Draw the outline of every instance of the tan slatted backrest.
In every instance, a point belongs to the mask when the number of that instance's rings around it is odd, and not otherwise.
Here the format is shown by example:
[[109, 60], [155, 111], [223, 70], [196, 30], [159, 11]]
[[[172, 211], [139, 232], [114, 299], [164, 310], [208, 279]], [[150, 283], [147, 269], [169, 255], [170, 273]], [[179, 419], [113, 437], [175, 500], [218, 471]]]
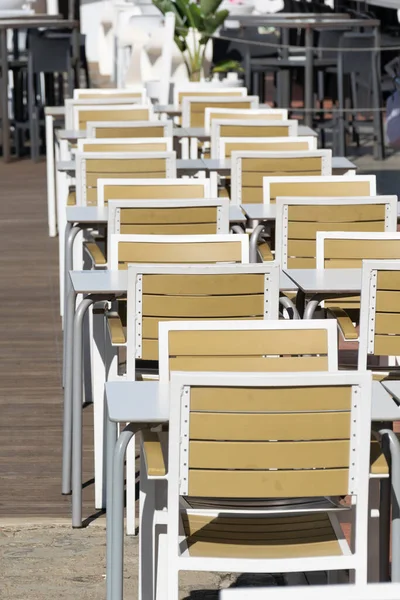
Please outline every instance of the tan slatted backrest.
[[87, 141], [82, 144], [81, 150], [84, 152], [161, 152], [168, 151], [168, 143], [165, 141], [135, 143], [123, 142], [108, 143], [100, 144]]
[[196, 98], [203, 97], [215, 97], [222, 96], [243, 97], [243, 93], [240, 89], [230, 88], [223, 89], [213, 90], [201, 90], [197, 91], [193, 89], [194, 90], [187, 90], [178, 92], [178, 102], [181, 106], [183, 98], [188, 97], [192, 97]]
[[159, 138], [165, 136], [165, 128], [155, 123], [154, 126], [122, 127], [116, 125], [112, 127], [96, 127], [95, 132], [95, 138]]
[[194, 242], [186, 244], [182, 243], [146, 242], [139, 243], [125, 242], [120, 242], [118, 249], [118, 269], [127, 269], [128, 263], [154, 263], [158, 264], [173, 263], [193, 263], [204, 264], [222, 262], [241, 262], [241, 243], [233, 239], [226, 243], [218, 241], [211, 243]]
[[218, 213], [217, 206], [208, 206], [190, 207], [186, 206], [180, 207], [169, 207], [163, 208], [158, 206], [150, 208], [120, 208], [120, 228], [119, 233], [124, 234], [159, 235], [188, 235], [217, 234]]
[[201, 321], [213, 319], [243, 319], [260, 320], [265, 318], [264, 292], [265, 286], [265, 277], [263, 273], [256, 274], [239, 272], [230, 274], [143, 274], [142, 279], [141, 320], [141, 359], [148, 360], [158, 360], [158, 324], [163, 321], [174, 320], [192, 320]]
[[107, 108], [96, 110], [92, 107], [81, 107], [77, 106], [76, 110], [78, 114], [78, 130], [86, 130], [88, 121], [136, 121], [134, 120], [142, 121], [150, 120], [151, 110], [149, 107], [143, 106], [135, 108], [126, 108], [122, 110], [117, 110], [114, 108]]
[[339, 206], [333, 202], [325, 205], [317, 204], [312, 205], [311, 202], [306, 202], [302, 205], [289, 205], [288, 210], [287, 243], [287, 268], [316, 268], [316, 239], [317, 231], [326, 231], [330, 228], [339, 231], [385, 231], [385, 214], [386, 208], [385, 204], [374, 204], [370, 203], [360, 204], [352, 204], [349, 198], [349, 204]]
[[171, 331], [169, 335], [169, 371], [273, 371], [277, 372], [294, 371], [326, 371], [328, 367], [328, 334], [326, 330], [309, 330], [287, 330], [259, 331], [245, 330], [240, 332], [225, 330], [212, 331], [208, 330], [194, 330]]
[[84, 174], [80, 175], [84, 183], [85, 205], [97, 205], [97, 180], [106, 178], [121, 179], [144, 178], [163, 179], [168, 176], [168, 167], [171, 156], [175, 153], [149, 153], [149, 156], [139, 153], [117, 153], [113, 156], [109, 154], [103, 157], [101, 153], [89, 153], [84, 159]]
[[269, 176], [331, 175], [331, 160], [330, 151], [322, 150], [287, 152], [252, 152], [241, 150], [232, 153], [232, 199], [234, 203], [263, 203], [263, 177]]
[[244, 98], [239, 102], [231, 103], [227, 100], [220, 100], [216, 99], [215, 101], [208, 100], [204, 102], [190, 102], [190, 127], [204, 127], [205, 119], [205, 109], [210, 106], [217, 108], [226, 108], [233, 107], [243, 109], [248, 109], [252, 108], [253, 104], [253, 100]]
[[293, 182], [289, 181], [275, 182], [272, 181], [269, 185], [270, 202], [275, 203], [277, 197], [327, 197], [331, 196], [335, 197], [344, 196], [348, 197], [357, 196], [366, 196], [370, 195], [371, 186], [369, 181], [359, 181], [358, 179], [344, 178], [343, 181], [305, 181], [303, 182], [296, 177]]
[[116, 200], [153, 199], [193, 199], [205, 197], [205, 187], [200, 183], [197, 185], [185, 185], [183, 180], [182, 184], [170, 183], [166, 181], [164, 185], [154, 185], [150, 178], [149, 182], [144, 182], [139, 185], [134, 185], [130, 184], [126, 185], [112, 184], [106, 184], [104, 187], [104, 204], [107, 205], [109, 200]]
[[400, 271], [389, 271], [379, 270], [377, 273], [376, 306], [374, 340], [374, 354], [380, 356], [400, 356]]
[[214, 112], [211, 108], [210, 113], [210, 123], [215, 119], [220, 119], [241, 120], [250, 120], [248, 121], [264, 119], [273, 120], [284, 120], [284, 113], [275, 112], [267, 112], [269, 111], [255, 113], [250, 110], [241, 110], [236, 113], [232, 111], [227, 112], [219, 111]]
[[220, 136], [223, 137], [286, 137], [290, 135], [290, 129], [289, 125], [263, 125], [251, 126], [251, 124], [247, 125], [236, 125], [232, 123], [232, 124], [221, 125], [220, 130]]
[[100, 100], [111, 99], [115, 99], [119, 98], [129, 100], [141, 99], [144, 93], [139, 91], [138, 92], [126, 90], [114, 90], [107, 92], [107, 90], [94, 90], [74, 90], [74, 99]]
[[351, 239], [351, 235], [346, 238], [341, 237], [324, 239], [324, 251], [323, 268], [331, 269], [354, 268], [361, 268], [363, 259], [400, 259], [400, 237], [394, 234], [392, 239], [375, 239], [372, 237], [366, 237], [362, 239], [355, 237]]
[[[195, 497], [230, 498], [263, 498], [302, 497], [346, 495], [349, 489], [349, 460], [351, 449], [351, 423], [352, 385], [334, 386], [297, 387], [293, 385], [286, 387], [212, 387], [205, 385], [190, 388], [188, 474], [187, 495]], [[273, 344], [253, 338], [244, 340], [245, 349], [250, 349], [254, 342], [262, 353], [269, 353]], [[173, 343], [178, 351], [182, 344], [177, 338]], [[326, 524], [327, 533], [331, 531], [330, 525]]]
[[261, 141], [248, 141], [248, 137], [243, 141], [230, 141], [232, 138], [222, 138], [221, 142], [225, 141], [225, 154], [224, 158], [230, 158], [233, 151], [247, 150], [252, 151], [285, 151], [306, 150], [310, 150], [309, 142], [305, 139], [299, 137], [295, 139], [291, 138], [287, 143], [283, 137], [281, 142], [275, 140], [270, 142], [266, 139]]

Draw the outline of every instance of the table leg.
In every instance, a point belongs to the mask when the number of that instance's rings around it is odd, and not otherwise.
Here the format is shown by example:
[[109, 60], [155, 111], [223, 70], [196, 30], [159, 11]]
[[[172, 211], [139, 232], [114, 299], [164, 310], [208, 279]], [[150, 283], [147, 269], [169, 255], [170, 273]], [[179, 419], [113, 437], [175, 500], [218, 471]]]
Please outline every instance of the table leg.
[[2, 131], [2, 138], [3, 162], [9, 162], [11, 157], [10, 142], [10, 129], [8, 109], [8, 62], [7, 39], [7, 29], [3, 28], [0, 31], [1, 80], [0, 81], [1, 107]]
[[305, 294], [302, 289], [301, 291], [300, 288], [297, 292], [296, 297], [296, 308], [301, 319], [302, 318], [303, 318], [305, 307]]
[[45, 115], [45, 122], [46, 148], [46, 162], [47, 184], [47, 195], [48, 217], [49, 237], [56, 237], [57, 233], [56, 210], [56, 199], [55, 176], [54, 136], [54, 117], [51, 115]]
[[311, 127], [313, 124], [313, 114], [312, 112], [314, 95], [313, 86], [314, 59], [313, 42], [313, 30], [309, 27], [305, 29], [305, 49], [306, 53], [305, 76], [304, 106], [305, 110], [305, 125]]
[[[112, 600], [112, 516], [113, 512], [112, 507], [113, 489], [112, 485], [113, 459], [114, 448], [117, 441], [117, 423], [110, 421], [107, 411], [106, 426], [106, 430], [105, 432], [106, 438], [105, 442], [106, 446], [106, 504], [107, 509], [106, 516], [106, 589], [107, 587], [106, 596], [107, 600]], [[105, 410], [108, 409], [106, 405]]]
[[62, 494], [71, 494], [72, 440], [72, 377], [73, 355], [73, 332], [75, 301], [75, 293], [71, 285], [70, 287], [65, 310], [64, 343], [64, 393], [63, 416], [63, 446], [62, 469]]
[[[390, 452], [391, 474], [392, 517], [391, 546], [392, 561], [391, 566], [391, 581], [396, 583], [400, 582], [400, 443], [395, 433], [390, 429], [382, 429], [379, 432], [382, 437], [382, 441], [386, 448]], [[381, 502], [382, 513], [380, 519], [384, 519], [383, 525], [386, 525], [381, 550], [381, 557], [383, 553], [381, 568], [381, 572], [386, 574], [383, 580], [388, 580], [389, 552], [388, 553], [390, 532], [390, 500], [387, 499], [383, 507]], [[384, 482], [389, 484], [388, 480], [382, 480], [381, 486]]]
[[249, 242], [250, 248], [249, 253], [250, 251], [250, 263], [258, 263], [257, 247], [260, 236], [265, 227], [265, 225], [260, 222], [253, 230], [250, 236], [250, 240]]
[[134, 423], [127, 425], [120, 435], [115, 446], [113, 455], [112, 480], [107, 479], [112, 486], [112, 500], [111, 511], [106, 511], [111, 513], [107, 526], [111, 525], [111, 547], [112, 547], [110, 568], [111, 576], [111, 596], [106, 600], [123, 600], [124, 534], [124, 467], [126, 451], [129, 443], [135, 434], [144, 428], [148, 428], [148, 425]]
[[72, 414], [72, 521], [72, 527], [77, 528], [82, 527], [82, 404], [83, 382], [83, 321], [88, 309], [94, 302], [94, 297], [87, 297], [82, 300], [75, 313], [73, 332], [73, 357]]
[[313, 318], [315, 311], [320, 303], [324, 298], [325, 297], [317, 294], [311, 298], [306, 307], [304, 311], [303, 319], [307, 320], [308, 319], [313, 319]]

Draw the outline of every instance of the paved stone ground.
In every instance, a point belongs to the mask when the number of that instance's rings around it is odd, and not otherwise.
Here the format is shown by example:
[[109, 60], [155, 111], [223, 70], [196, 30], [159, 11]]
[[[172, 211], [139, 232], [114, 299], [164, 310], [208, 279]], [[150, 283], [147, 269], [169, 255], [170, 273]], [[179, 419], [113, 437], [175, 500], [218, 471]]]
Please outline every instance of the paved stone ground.
[[[105, 529], [103, 521], [80, 530], [72, 530], [69, 523], [54, 525], [47, 521], [35, 524], [26, 524], [22, 521], [17, 525], [0, 527], [0, 600], [103, 600], [105, 596]], [[263, 576], [240, 576], [237, 582], [235, 577], [229, 575], [205, 573], [185, 573], [180, 580], [181, 599], [200, 600], [218, 600], [218, 589], [235, 585], [277, 585], [282, 583], [279, 577]], [[137, 599], [138, 539], [130, 537], [125, 539], [125, 600]]]

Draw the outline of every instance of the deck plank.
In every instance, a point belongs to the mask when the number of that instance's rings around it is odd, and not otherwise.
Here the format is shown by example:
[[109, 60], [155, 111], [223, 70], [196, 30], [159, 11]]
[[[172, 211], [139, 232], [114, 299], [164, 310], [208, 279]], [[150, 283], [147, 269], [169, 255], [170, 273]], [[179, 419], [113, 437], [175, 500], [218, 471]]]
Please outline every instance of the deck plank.
[[[62, 334], [59, 313], [58, 270], [58, 240], [48, 238], [45, 164], [25, 160], [6, 165], [0, 163], [1, 198], [0, 205], [0, 298], [1, 316], [0, 339], [0, 475], [2, 482], [0, 489], [0, 518], [68, 518], [70, 514], [70, 497], [61, 496], [62, 404], [61, 371], [62, 367]], [[93, 443], [92, 408], [84, 409], [84, 482], [93, 479]], [[84, 488], [84, 519], [95, 513], [93, 483]]]

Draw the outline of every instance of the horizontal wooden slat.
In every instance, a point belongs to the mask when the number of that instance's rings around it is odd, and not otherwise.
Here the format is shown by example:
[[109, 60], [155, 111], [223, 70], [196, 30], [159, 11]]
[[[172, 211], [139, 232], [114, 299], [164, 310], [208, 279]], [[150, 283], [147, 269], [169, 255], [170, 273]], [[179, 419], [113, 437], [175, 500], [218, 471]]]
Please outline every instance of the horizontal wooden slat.
[[331, 470], [277, 471], [266, 471], [262, 472], [246, 471], [192, 470], [189, 471], [189, 496], [232, 498], [272, 498], [305, 496], [310, 497], [344, 495], [348, 493], [348, 469], [333, 469]]
[[375, 334], [400, 334], [400, 311], [396, 313], [376, 313], [375, 318]]
[[284, 413], [245, 413], [241, 414], [213, 412], [195, 412], [191, 411], [189, 435], [191, 440], [257, 441], [280, 440], [320, 440], [349, 439], [350, 435], [350, 412], [346, 411], [338, 412]]
[[149, 127], [101, 127], [95, 129], [95, 138], [143, 138], [164, 137], [165, 133], [164, 127], [158, 126], [153, 126]]
[[191, 535], [191, 541], [195, 540], [204, 541], [214, 541], [222, 544], [231, 542], [239, 544], [244, 543], [267, 544], [282, 543], [295, 540], [302, 544], [304, 541], [326, 539], [326, 537], [332, 538], [332, 528], [329, 522], [325, 527], [321, 527], [310, 531], [301, 530], [277, 532], [261, 531], [245, 531], [231, 530], [228, 528], [221, 530], [217, 530], [207, 527]]
[[287, 125], [275, 126], [274, 125], [250, 127], [246, 125], [220, 125], [220, 136], [223, 137], [289, 137], [289, 128]]
[[378, 240], [370, 239], [366, 240], [358, 239], [326, 239], [324, 242], [324, 254], [326, 258], [347, 258], [370, 259], [395, 259], [400, 258], [400, 240]]
[[380, 290], [400, 290], [400, 270], [396, 270], [382, 271], [379, 270], [377, 274], [377, 288]]
[[216, 219], [213, 223], [190, 223], [168, 224], [141, 225], [143, 224], [136, 225], [132, 224], [128, 225], [122, 225], [120, 228], [120, 234], [161, 235], [185, 235], [216, 234], [217, 230]]
[[400, 335], [375, 335], [374, 340], [374, 354], [380, 356], [400, 356]]
[[120, 262], [155, 263], [206, 263], [229, 262], [241, 262], [241, 243], [234, 241], [230, 242], [221, 242], [169, 243], [142, 242], [144, 243], [119, 242], [118, 257]]
[[327, 330], [303, 329], [299, 330], [277, 329], [278, 330], [254, 331], [195, 331], [170, 331], [169, 336], [169, 350], [170, 356], [194, 355], [201, 356], [213, 354], [214, 356], [273, 355], [281, 354], [286, 355], [311, 354], [327, 353]]
[[264, 288], [264, 275], [260, 274], [200, 274], [192, 275], [188, 274], [180, 275], [157, 275], [143, 274], [142, 289], [144, 294], [196, 295], [197, 294], [214, 295], [247, 294], [262, 293]]
[[324, 264], [324, 268], [328, 269], [351, 268], [362, 268], [362, 259], [325, 259]]
[[[172, 320], [167, 317], [144, 317], [142, 321], [142, 337], [149, 340], [158, 338], [158, 325], [160, 321], [165, 321]], [[264, 316], [260, 315], [259, 316], [243, 317], [235, 317], [235, 320], [262, 320]], [[174, 317], [174, 321], [188, 320], [187, 319], [180, 317]], [[206, 320], [203, 318], [191, 317], [190, 321], [191, 320]], [[219, 317], [218, 320], [226, 320], [230, 319], [230, 317]]]
[[289, 239], [288, 243], [287, 252], [289, 256], [296, 257], [316, 257], [316, 240], [293, 240]]
[[239, 371], [254, 372], [260, 371], [271, 372], [288, 372], [301, 371], [305, 372], [316, 371], [326, 371], [328, 367], [328, 360], [326, 356], [298, 357], [281, 357], [265, 358], [249, 356], [238, 357], [226, 356], [219, 357], [211, 356], [180, 356], [169, 359], [170, 371], [220, 371], [235, 372]]
[[247, 316], [263, 314], [264, 302], [264, 294], [256, 295], [214, 296], [188, 296], [142, 295], [142, 311], [144, 316], [187, 317], [210, 317], [208, 318]]
[[160, 207], [154, 208], [120, 208], [120, 222], [124, 224], [159, 224], [168, 223], [172, 224], [185, 223], [195, 223], [216, 222], [217, 218], [217, 207], [186, 207], [174, 208], [168, 207], [164, 208]]
[[239, 97], [243, 96], [242, 92], [237, 90], [234, 88], [228, 88], [225, 90], [215, 91], [209, 90], [201, 91], [191, 90], [183, 91], [178, 93], [178, 101], [180, 105], [183, 98], [188, 97], [198, 98], [199, 97], [208, 97], [213, 98], [211, 97], [226, 96]]
[[321, 174], [322, 162], [322, 157], [275, 157], [260, 157], [258, 158], [242, 158], [242, 170], [243, 174], [246, 173], [258, 172], [267, 174], [269, 172], [300, 172], [298, 173], [314, 171]]
[[[165, 179], [166, 175], [165, 169], [160, 171], [154, 172], [149, 172], [143, 173], [140, 171], [123, 171], [119, 172], [101, 171], [86, 174], [86, 184], [89, 188], [92, 187], [97, 187], [98, 178], [104, 179], [108, 178], [117, 179], [140, 179], [144, 177], [151, 179]], [[119, 199], [117, 198], [109, 198], [112, 199]]]
[[370, 183], [366, 181], [360, 181], [356, 179], [353, 181], [347, 181], [340, 182], [336, 181], [326, 182], [298, 182], [270, 182], [270, 198], [275, 201], [276, 197], [335, 197], [368, 196], [370, 193]]
[[326, 514], [320, 513], [308, 513], [292, 516], [252, 516], [242, 517], [227, 515], [223, 515], [216, 517], [203, 514], [182, 513], [182, 519], [186, 535], [195, 534], [198, 530], [207, 528], [207, 530], [253, 531], [253, 530], [270, 532], [291, 531], [295, 532], [305, 530], [312, 531], [327, 527], [330, 523], [329, 518]]
[[261, 469], [292, 469], [333, 468], [344, 468], [349, 466], [349, 459], [350, 445], [348, 440], [333, 441], [295, 442], [237, 442], [191, 441], [189, 445], [189, 467], [204, 469], [240, 469], [244, 470]]
[[292, 269], [315, 269], [316, 267], [316, 259], [314, 258], [299, 258], [289, 257], [287, 260], [287, 268]]
[[167, 199], [200, 199], [204, 198], [204, 185], [177, 185], [167, 183], [164, 185], [153, 185], [150, 181], [148, 185], [108, 185], [104, 186], [104, 198], [105, 202], [114, 199]]
[[[337, 221], [325, 222], [289, 221], [288, 226], [288, 234], [291, 239], [316, 239], [316, 235], [317, 231], [330, 231], [375, 232], [384, 231], [384, 221], [368, 221], [354, 222], [338, 223]], [[307, 211], [308, 207], [303, 210]]]
[[400, 308], [400, 291], [378, 290], [376, 294], [376, 312], [399, 312]]
[[145, 121], [149, 119], [149, 109], [145, 108], [141, 109], [132, 109], [116, 110], [112, 109], [96, 110], [86, 110], [78, 108], [78, 113], [79, 129], [85, 130], [87, 122], [91, 121], [95, 122], [104, 121]]
[[205, 102], [191, 102], [190, 108], [192, 114], [199, 113], [204, 114], [206, 107], [223, 108], [248, 109], [250, 109], [252, 101], [247, 99], [244, 97], [242, 101], [232, 103], [227, 100], [220, 101], [217, 97], [216, 99], [208, 100]]
[[243, 187], [241, 191], [241, 201], [243, 204], [250, 203], [254, 203], [263, 204], [263, 190], [261, 186], [258, 187]]
[[[224, 120], [228, 120], [228, 119], [233, 121], [238, 120], [258, 121], [263, 120], [273, 121], [274, 120], [283, 120], [283, 113], [268, 112], [260, 113], [253, 113], [249, 111], [242, 111], [239, 113], [225, 112], [227, 113], [221, 111], [219, 112], [210, 111], [210, 121], [212, 122], [213, 119]], [[247, 137], [255, 137], [253, 134], [253, 130], [258, 129], [259, 127], [257, 124], [257, 127], [253, 127], [249, 126], [248, 129]]]
[[164, 152], [168, 150], [166, 142], [161, 142], [153, 143], [150, 142], [146, 143], [135, 144], [123, 143], [110, 143], [98, 144], [88, 143], [84, 144], [83, 149], [84, 152]]
[[250, 151], [301, 151], [310, 149], [307, 141], [303, 141], [300, 136], [297, 141], [284, 142], [284, 137], [282, 142], [269, 142], [265, 141], [264, 143], [246, 142], [233, 142], [225, 143], [225, 157], [231, 157], [232, 151], [237, 151], [241, 150]]
[[86, 159], [86, 173], [103, 174], [103, 178], [108, 177], [104, 173], [131, 173], [139, 172], [143, 173], [156, 172], [161, 172], [166, 171], [166, 159], [162, 158], [134, 158], [102, 159]]
[[294, 411], [296, 412], [322, 410], [349, 410], [351, 405], [351, 388], [346, 386], [338, 387], [308, 387], [296, 388], [295, 393], [293, 387], [281, 388], [234, 388], [210, 387], [191, 387], [191, 410], [196, 411], [250, 412], [286, 412]]
[[142, 94], [140, 93], [142, 92], [126, 91], [121, 90], [117, 92], [106, 92], [105, 90], [97, 91], [96, 90], [90, 91], [86, 90], [83, 94], [78, 90], [77, 94], [77, 98], [86, 100], [93, 99], [97, 99], [101, 100], [110, 99], [129, 98], [134, 99], [141, 98]]
[[303, 540], [299, 543], [291, 544], [286, 540], [280, 543], [276, 542], [268, 545], [264, 543], [257, 544], [253, 542], [236, 544], [222, 543], [220, 541], [214, 542], [196, 541], [196, 538], [189, 540], [189, 555], [195, 557], [219, 558], [218, 557], [230, 558], [277, 559], [300, 558], [320, 556], [338, 556], [343, 555], [338, 541], [333, 539], [331, 535], [313, 540]]
[[339, 205], [335, 204], [327, 205], [313, 205], [309, 204], [301, 205], [289, 205], [288, 210], [288, 221], [315, 221], [341, 223], [363, 221], [377, 221], [381, 220], [383, 225], [385, 218], [385, 204], [349, 204]]

